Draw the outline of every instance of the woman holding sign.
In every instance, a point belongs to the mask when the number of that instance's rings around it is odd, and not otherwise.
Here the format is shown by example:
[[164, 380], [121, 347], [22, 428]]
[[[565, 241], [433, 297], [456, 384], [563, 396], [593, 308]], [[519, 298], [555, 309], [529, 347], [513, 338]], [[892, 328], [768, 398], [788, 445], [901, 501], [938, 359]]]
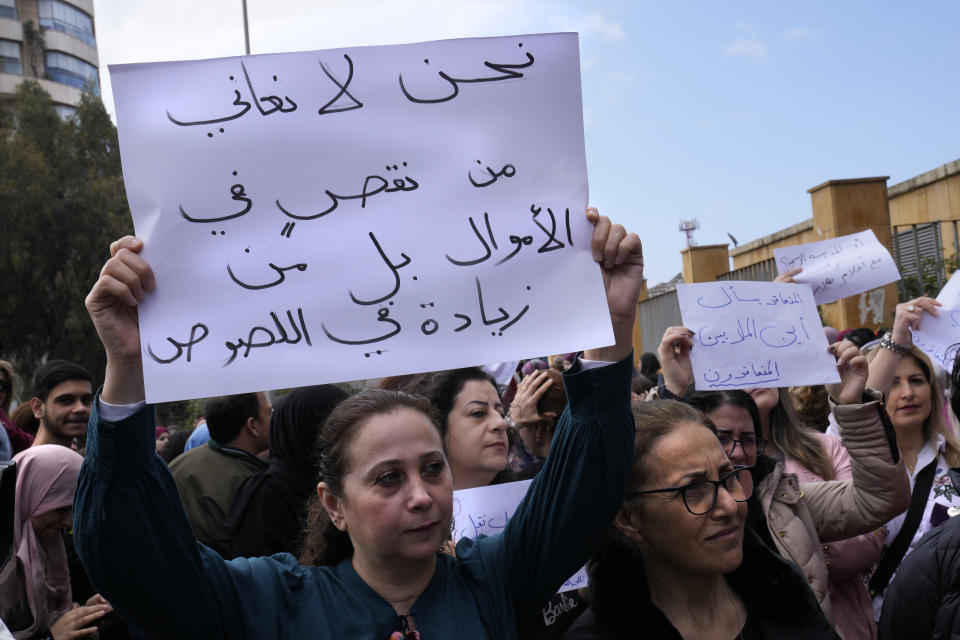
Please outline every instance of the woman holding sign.
[[[859, 586], [858, 572], [872, 563], [861, 547], [875, 551], [875, 542], [868, 538], [848, 540], [856, 536], [866, 536], [905, 509], [909, 491], [899, 453], [883, 426], [878, 393], [865, 391], [868, 369], [857, 348], [848, 341], [829, 347], [839, 360], [844, 378], [857, 374], [859, 392], [853, 389], [841, 399], [834, 385], [828, 388], [832, 398], [842, 404], [833, 411], [842, 429], [849, 454], [846, 464], [834, 467], [842, 482], [821, 482], [806, 473], [788, 473], [783, 460], [767, 455], [761, 414], [753, 397], [743, 390], [697, 393], [690, 400], [714, 421], [732, 462], [753, 465], [752, 478], [757, 490], [751, 504], [749, 524], [773, 549], [799, 566], [806, 577], [828, 619], [853, 638], [875, 638], [875, 625], [871, 619], [868, 595]], [[688, 329], [674, 326], [666, 331], [658, 352], [663, 366], [666, 392], [682, 395], [693, 376], [688, 350], [693, 346]], [[833, 595], [836, 591], [841, 603], [841, 616], [834, 616]], [[843, 575], [845, 585], [837, 591], [831, 581]], [[839, 543], [839, 547], [825, 550], [826, 542]]]
[[415, 399], [394, 401], [369, 392], [339, 405], [340, 452], [327, 451], [318, 488], [326, 513], [320, 525], [339, 545], [325, 545], [325, 566], [301, 566], [290, 554], [227, 561], [195, 541], [168, 470], [153, 453], [153, 410], [145, 405], [136, 306], [155, 286], [150, 267], [138, 254], [144, 243], [129, 237], [112, 244], [111, 256], [85, 302], [107, 353], [106, 378], [93, 415], [77, 497], [76, 545], [91, 578], [125, 618], [154, 636], [184, 638], [274, 638], [316, 637], [384, 640], [394, 637], [438, 639], [516, 638], [516, 624], [532, 615], [585, 560], [603, 536], [621, 502], [632, 458], [633, 420], [630, 410], [631, 340], [637, 298], [642, 282], [642, 257], [639, 239], [590, 209], [587, 217], [594, 226], [592, 250], [601, 266], [617, 344], [585, 353], [588, 359], [605, 363], [592, 368], [579, 364], [565, 377], [571, 406], [557, 430], [552, 455], [502, 534], [458, 544], [455, 558], [438, 552], [452, 519], [452, 481], [437, 426]]
[[[809, 555], [821, 545], [817, 534], [827, 540], [868, 531], [878, 526], [877, 505], [887, 504], [890, 495], [874, 498], [854, 489], [852, 481], [804, 485], [805, 495], [793, 476], [774, 484], [752, 477], [744, 464], [757, 462], [756, 442], [760, 419], [749, 393], [736, 391], [695, 395], [707, 409], [706, 416], [690, 406], [671, 400], [653, 400], [635, 407], [637, 427], [634, 470], [626, 500], [605, 543], [592, 564], [590, 578], [592, 612], [580, 617], [567, 637], [572, 640], [630, 638], [642, 630], [657, 638], [837, 638], [810, 587], [814, 577], [800, 550]], [[864, 456], [878, 459], [854, 470], [858, 480], [879, 480], [903, 471], [894, 461], [877, 413], [878, 401], [861, 404], [867, 373], [866, 360], [851, 346], [837, 352], [841, 383], [828, 386], [831, 396], [839, 402], [835, 413], [844, 432], [860, 441]], [[747, 503], [753, 493], [757, 499], [749, 508], [768, 513], [769, 533], [749, 523]], [[678, 354], [661, 351], [661, 361], [669, 385]], [[881, 491], [896, 496], [897, 481], [891, 479]], [[783, 476], [782, 466], [767, 459], [765, 466], [776, 466], [776, 477]]]
[[869, 584], [878, 619], [883, 603], [883, 594], [901, 561], [927, 532], [946, 521], [953, 511], [960, 510], [960, 444], [945, 420], [942, 389], [929, 358], [912, 343], [912, 329], [920, 329], [923, 313], [937, 315], [939, 303], [929, 297], [921, 297], [896, 306], [893, 328], [869, 354], [871, 385], [887, 394], [886, 410], [894, 427], [912, 488], [912, 499], [907, 512], [891, 520], [886, 526], [885, 552]]

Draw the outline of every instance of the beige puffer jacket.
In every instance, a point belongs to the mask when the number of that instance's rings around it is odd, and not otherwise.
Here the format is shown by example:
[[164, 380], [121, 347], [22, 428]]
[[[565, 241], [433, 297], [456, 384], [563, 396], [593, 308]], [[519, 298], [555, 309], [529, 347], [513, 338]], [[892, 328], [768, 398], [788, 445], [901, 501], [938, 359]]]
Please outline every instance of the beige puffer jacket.
[[828, 589], [828, 571], [821, 543], [836, 541], [871, 532], [908, 508], [910, 501], [910, 486], [904, 465], [898, 451], [894, 463], [895, 440], [888, 439], [888, 431], [892, 439], [892, 426], [885, 430], [884, 423], [888, 421], [883, 404], [875, 392], [867, 392], [877, 400], [863, 404], [834, 406], [833, 411], [839, 426], [843, 442], [850, 456], [852, 480], [800, 484], [796, 475], [785, 473], [781, 463], [757, 486], [757, 494], [769, 527], [770, 533], [781, 555], [791, 560], [798, 566], [810, 585], [828, 620], [833, 621]]

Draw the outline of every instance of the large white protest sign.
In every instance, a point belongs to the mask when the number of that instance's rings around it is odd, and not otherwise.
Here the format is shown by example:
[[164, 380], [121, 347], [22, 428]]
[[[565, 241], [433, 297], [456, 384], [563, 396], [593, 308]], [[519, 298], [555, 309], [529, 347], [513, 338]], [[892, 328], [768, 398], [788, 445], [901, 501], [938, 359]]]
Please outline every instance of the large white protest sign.
[[951, 309], [960, 308], [960, 271], [955, 271], [938, 294], [936, 300], [946, 307]]
[[813, 385], [840, 381], [834, 357], [827, 351], [828, 345], [809, 285], [738, 281], [678, 285], [677, 289], [683, 325], [694, 332], [691, 356], [697, 390], [706, 390]]
[[[454, 542], [465, 537], [473, 539], [481, 535], [496, 535], [504, 529], [531, 484], [529, 480], [454, 491], [453, 516], [454, 514], [453, 535]], [[586, 569], [582, 568], [564, 583], [557, 592], [564, 592], [586, 586], [588, 582]]]
[[921, 319], [921, 328], [912, 330], [912, 340], [914, 345], [925, 353], [936, 363], [948, 371], [952, 371], [954, 359], [957, 355], [960, 344], [960, 309], [953, 309], [941, 307], [936, 310], [939, 316], [935, 317], [928, 313], [924, 313]]
[[240, 57], [198, 61], [111, 66], [125, 181], [137, 235], [145, 240], [143, 255], [156, 272], [157, 289], [139, 308], [147, 397], [151, 402], [457, 367], [602, 346], [613, 342], [599, 270], [589, 254], [591, 229], [585, 218], [587, 192], [577, 34], [550, 34]]
[[778, 274], [801, 266], [804, 271], [792, 277], [795, 282], [811, 284], [816, 304], [824, 304], [870, 290], [900, 279], [899, 271], [889, 252], [877, 239], [872, 230], [865, 231], [832, 239], [801, 245], [773, 249]]

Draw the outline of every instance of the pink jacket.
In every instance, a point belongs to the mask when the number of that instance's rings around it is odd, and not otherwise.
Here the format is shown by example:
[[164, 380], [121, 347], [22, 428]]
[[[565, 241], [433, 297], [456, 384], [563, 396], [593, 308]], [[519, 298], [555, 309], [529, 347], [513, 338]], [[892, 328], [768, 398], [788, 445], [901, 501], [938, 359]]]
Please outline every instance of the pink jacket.
[[[862, 575], [878, 561], [884, 541], [883, 532], [882, 527], [872, 533], [822, 545], [828, 571], [828, 590], [835, 625], [846, 640], [877, 640], [877, 629], [874, 619], [872, 603]], [[832, 462], [837, 480], [846, 480], [852, 477], [849, 455], [839, 439], [830, 435], [817, 433]], [[821, 482], [825, 481], [792, 458], [787, 458], [784, 465], [786, 473], [795, 473], [801, 483]]]

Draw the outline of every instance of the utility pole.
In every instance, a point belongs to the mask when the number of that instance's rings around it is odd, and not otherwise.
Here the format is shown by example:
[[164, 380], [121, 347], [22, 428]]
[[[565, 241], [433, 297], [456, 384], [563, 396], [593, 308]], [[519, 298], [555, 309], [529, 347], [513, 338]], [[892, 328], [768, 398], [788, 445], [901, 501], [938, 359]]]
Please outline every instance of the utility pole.
[[247, 10], [247, 4], [246, 0], [242, 0], [243, 23], [245, 46], [245, 54], [250, 56], [249, 32]]

